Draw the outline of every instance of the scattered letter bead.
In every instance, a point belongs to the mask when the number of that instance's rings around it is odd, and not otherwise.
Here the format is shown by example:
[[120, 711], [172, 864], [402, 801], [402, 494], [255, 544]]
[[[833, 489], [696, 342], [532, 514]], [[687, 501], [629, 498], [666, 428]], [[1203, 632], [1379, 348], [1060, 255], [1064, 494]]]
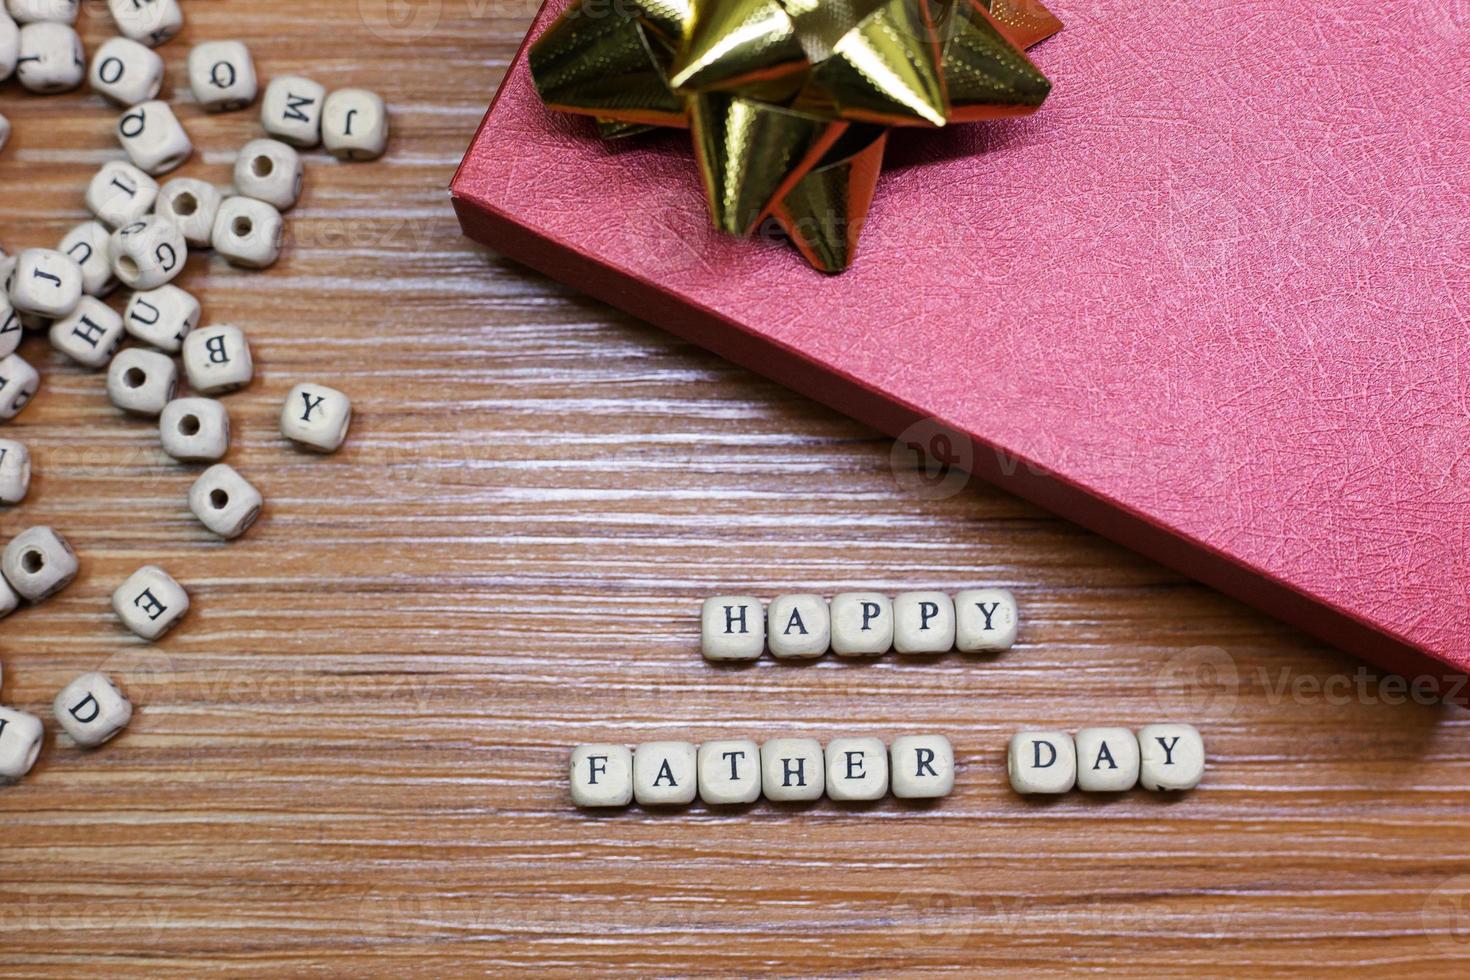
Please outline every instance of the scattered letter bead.
[[40, 94], [54, 94], [73, 90], [81, 84], [86, 72], [85, 52], [80, 37], [70, 25], [51, 22], [34, 22], [20, 28], [16, 76], [25, 89]]
[[20, 23], [51, 22], [70, 25], [76, 21], [79, 10], [79, 0], [7, 0], [7, 8], [11, 17]]
[[89, 210], [108, 227], [116, 229], [136, 222], [153, 209], [160, 186], [148, 175], [131, 164], [120, 161], [113, 161], [104, 165], [91, 180], [85, 195], [85, 201]]
[[141, 348], [127, 348], [115, 355], [109, 366], [106, 388], [109, 399], [117, 407], [128, 413], [146, 416], [157, 416], [174, 396], [178, 379], [177, 369], [172, 359], [161, 353]]
[[138, 42], [125, 38], [116, 37], [108, 40], [94, 53], [89, 74], [89, 82], [92, 89], [112, 101], [125, 107], [130, 107], [156, 98], [161, 88], [164, 76], [163, 61], [156, 52]]
[[223, 404], [214, 399], [193, 397], [176, 399], [167, 404], [160, 416], [160, 434], [162, 447], [167, 454], [180, 461], [217, 461], [225, 455], [229, 447], [230, 427], [228, 414]]
[[8, 357], [17, 350], [24, 333], [20, 315], [11, 304], [8, 295], [0, 288], [0, 358]]
[[60, 243], [59, 250], [76, 262], [82, 273], [83, 292], [87, 295], [97, 297], [106, 296], [118, 286], [111, 266], [109, 245], [110, 233], [105, 225], [99, 221], [93, 220], [84, 222], [72, 230]]
[[1078, 730], [1075, 737], [1077, 760], [1077, 787], [1083, 791], [1100, 792], [1120, 792], [1132, 789], [1138, 783], [1140, 767], [1139, 742], [1131, 730], [1119, 727], [1103, 727]]
[[192, 512], [211, 531], [224, 539], [233, 539], [245, 533], [259, 516], [263, 502], [260, 493], [230, 466], [220, 463], [207, 469], [192, 486], [189, 492], [189, 504]]
[[574, 804], [581, 807], [624, 807], [633, 799], [632, 754], [626, 746], [607, 744], [578, 745], [572, 752], [569, 767], [569, 780]]
[[137, 339], [169, 353], [180, 352], [184, 340], [197, 325], [201, 314], [200, 303], [191, 294], [174, 285], [166, 285], [157, 289], [135, 293], [130, 299], [124, 313], [124, 325], [128, 333]]
[[146, 565], [136, 571], [113, 593], [112, 602], [114, 610], [127, 628], [144, 639], [155, 640], [177, 625], [189, 608], [189, 598], [185, 590], [166, 572], [157, 566]]
[[300, 155], [291, 146], [274, 139], [259, 139], [246, 144], [238, 154], [234, 169], [234, 181], [237, 192], [241, 195], [268, 203], [281, 212], [288, 210], [297, 203], [302, 189], [304, 173]]
[[11, 132], [11, 125], [7, 117], [0, 115], [0, 150], [3, 150], [9, 139]]
[[210, 247], [213, 225], [223, 198], [214, 186], [204, 181], [192, 178], [175, 178], [162, 185], [156, 204], [156, 213], [159, 218], [172, 221], [180, 229], [188, 246], [198, 248]]
[[1057, 731], [1023, 731], [1014, 735], [1009, 743], [1008, 764], [1009, 779], [1014, 790], [1022, 794], [1059, 794], [1069, 792], [1076, 783], [1077, 766], [1074, 741], [1068, 733]]
[[321, 139], [323, 105], [326, 95], [325, 89], [314, 81], [298, 76], [282, 76], [272, 80], [267, 86], [262, 103], [262, 124], [268, 134], [296, 147], [309, 148], [318, 145]]
[[291, 390], [283, 407], [281, 418], [281, 429], [284, 436], [300, 446], [323, 453], [335, 452], [345, 439], [351, 419], [351, 404], [346, 394], [326, 386], [311, 384], [298, 384]]
[[937, 591], [906, 592], [897, 596], [894, 603], [894, 650], [902, 654], [927, 654], [950, 652], [955, 646], [955, 606], [949, 595]]
[[109, 250], [115, 275], [126, 285], [136, 290], [150, 290], [169, 283], [182, 271], [187, 257], [187, 245], [180, 227], [166, 218], [151, 216], [114, 232], [109, 243]]
[[32, 248], [19, 252], [9, 285], [9, 300], [17, 311], [49, 318], [65, 316], [76, 307], [82, 295], [83, 273], [77, 263], [64, 253], [49, 249]]
[[235, 390], [249, 383], [253, 375], [253, 363], [248, 343], [242, 331], [231, 325], [217, 325], [191, 331], [183, 342], [182, 357], [190, 386], [199, 394], [214, 395]]
[[1146, 789], [1152, 791], [1192, 790], [1201, 780], [1205, 765], [1204, 745], [1200, 733], [1192, 726], [1184, 724], [1160, 724], [1145, 726], [1137, 735], [1140, 752], [1140, 783]]
[[13, 505], [22, 502], [28, 491], [31, 475], [31, 463], [29, 451], [25, 445], [14, 440], [0, 439], [0, 504]]
[[84, 296], [75, 310], [67, 316], [53, 322], [48, 336], [53, 347], [84, 367], [97, 370], [107, 365], [118, 349], [124, 334], [122, 319], [120, 315], [101, 301], [91, 296]]
[[40, 752], [43, 738], [43, 727], [41, 721], [33, 715], [7, 707], [0, 707], [0, 779], [9, 782], [17, 781], [29, 772]]
[[892, 602], [887, 596], [874, 592], [837, 593], [830, 604], [832, 647], [833, 652], [842, 656], [882, 655], [892, 648], [894, 626]]
[[710, 805], [729, 805], [750, 803], [759, 798], [761, 789], [760, 747], [752, 740], [733, 739], [707, 742], [700, 745], [698, 751], [698, 789], [701, 800]]
[[175, 169], [187, 160], [193, 150], [192, 142], [168, 105], [161, 101], [154, 100], [142, 103], [126, 111], [119, 119], [117, 126], [118, 139], [134, 165], [150, 175], [157, 176]]
[[183, 16], [177, 0], [108, 0], [108, 8], [120, 33], [126, 37], [153, 47], [159, 46], [178, 34], [183, 22]]
[[31, 602], [39, 602], [62, 590], [73, 581], [78, 571], [78, 561], [68, 542], [50, 527], [38, 526], [29, 529], [16, 536], [5, 548], [0, 564], [5, 578], [19, 595]]
[[188, 74], [191, 88], [197, 102], [208, 112], [233, 111], [247, 107], [256, 98], [258, 86], [256, 70], [248, 46], [238, 41], [222, 41], [199, 44], [192, 49], [188, 58]]
[[1001, 651], [1010, 649], [1016, 637], [1018, 619], [1016, 601], [1010, 592], [999, 588], [961, 591], [955, 596], [956, 618], [956, 645], [959, 650], [965, 652]]
[[768, 642], [772, 655], [779, 658], [811, 658], [823, 656], [830, 647], [830, 615], [826, 601], [821, 596], [808, 594], [778, 596], [771, 602], [768, 612]]
[[880, 739], [869, 737], [834, 738], [826, 747], [826, 792], [831, 799], [839, 801], [874, 801], [886, 796], [889, 784], [889, 752]]
[[[0, 82], [8, 79], [14, 72], [19, 55], [19, 28], [14, 21], [5, 12], [0, 12]], [[0, 147], [3, 147], [3, 140], [0, 140]]]
[[360, 161], [371, 160], [382, 156], [386, 148], [389, 130], [387, 109], [382, 99], [375, 93], [359, 89], [343, 89], [334, 92], [326, 99], [321, 123], [323, 144], [329, 153], [341, 159]]
[[284, 236], [284, 222], [279, 212], [269, 204], [249, 197], [235, 196], [224, 199], [217, 213], [211, 237], [211, 243], [216, 252], [232, 264], [249, 268], [264, 268], [273, 264], [279, 256]]
[[61, 727], [80, 746], [89, 748], [99, 746], [119, 734], [130, 722], [132, 715], [132, 704], [126, 696], [105, 674], [93, 672], [78, 677], [58, 693], [53, 703], [53, 713]]
[[12, 419], [26, 407], [39, 389], [40, 377], [37, 371], [17, 354], [12, 354], [0, 359], [0, 420]]
[[663, 741], [637, 745], [633, 758], [634, 794], [640, 805], [676, 805], [692, 803], [697, 790], [697, 776], [696, 747], [693, 743], [677, 741]]
[[763, 793], [767, 799], [779, 802], [816, 800], [825, 792], [825, 768], [823, 751], [819, 742], [809, 738], [776, 738], [765, 741], [761, 748], [762, 778]]
[[760, 599], [749, 596], [717, 596], [704, 601], [701, 618], [702, 652], [708, 660], [752, 660], [760, 657], [765, 645], [765, 615]]
[[941, 735], [902, 736], [893, 742], [891, 749], [892, 772], [891, 777], [894, 795], [901, 799], [929, 799], [949, 796], [954, 786], [954, 761], [952, 745], [946, 737]]
[[17, 609], [21, 599], [4, 579], [0, 576], [0, 618], [6, 617]]

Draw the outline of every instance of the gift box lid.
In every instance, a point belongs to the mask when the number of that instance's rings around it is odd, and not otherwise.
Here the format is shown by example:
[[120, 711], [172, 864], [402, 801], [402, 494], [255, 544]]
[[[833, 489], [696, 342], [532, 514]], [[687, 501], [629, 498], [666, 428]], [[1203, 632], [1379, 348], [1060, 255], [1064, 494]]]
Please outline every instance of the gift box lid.
[[[523, 45], [453, 181], [453, 201], [467, 232], [498, 250], [896, 435], [923, 420], [958, 437], [971, 471], [1396, 671], [1470, 669], [1470, 134], [1470, 27], [1448, 6], [1264, 0], [1248, 5], [1054, 3], [1066, 30], [1029, 53], [1056, 85], [1042, 111], [1025, 119], [894, 134], [854, 266], [836, 277], [813, 271], [785, 241], [735, 238], [711, 230], [687, 133], [669, 132], [606, 143], [587, 119], [546, 110], [530, 83]], [[568, 0], [550, 0], [528, 35], [536, 38]]]

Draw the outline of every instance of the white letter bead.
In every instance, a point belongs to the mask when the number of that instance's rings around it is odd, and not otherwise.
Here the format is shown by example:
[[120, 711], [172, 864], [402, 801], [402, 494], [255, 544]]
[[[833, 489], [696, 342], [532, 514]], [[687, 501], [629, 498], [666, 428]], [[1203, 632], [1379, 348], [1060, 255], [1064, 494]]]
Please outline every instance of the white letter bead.
[[249, 383], [253, 376], [253, 363], [248, 343], [242, 331], [231, 325], [217, 325], [191, 331], [183, 343], [182, 356], [189, 384], [196, 392], [206, 395], [220, 394], [238, 389]]
[[0, 707], [0, 780], [14, 783], [29, 772], [40, 752], [43, 738], [43, 727], [41, 721], [34, 716], [8, 707]]
[[214, 186], [204, 181], [192, 178], [175, 178], [162, 185], [156, 204], [156, 213], [159, 218], [171, 221], [179, 228], [188, 246], [196, 248], [208, 248], [211, 243], [213, 225], [223, 198]]
[[191, 294], [174, 285], [166, 285], [157, 289], [135, 293], [130, 299], [124, 313], [124, 325], [128, 333], [138, 340], [170, 353], [180, 352], [184, 340], [197, 325], [201, 314], [200, 303]]
[[37, 94], [54, 94], [73, 90], [81, 84], [86, 72], [85, 52], [80, 37], [70, 25], [51, 22], [34, 22], [20, 28], [16, 76], [24, 88]]
[[161, 57], [148, 47], [126, 38], [115, 37], [108, 40], [93, 55], [89, 76], [89, 83], [92, 89], [115, 103], [128, 107], [157, 98], [165, 75]]
[[49, 318], [64, 316], [76, 308], [82, 294], [83, 276], [81, 268], [67, 254], [49, 249], [32, 248], [19, 252], [9, 283], [9, 300], [17, 311]]
[[4, 115], [0, 115], [0, 151], [2, 151], [8, 142], [11, 132], [11, 125], [8, 119]]
[[381, 97], [372, 92], [359, 89], [344, 89], [333, 92], [325, 101], [322, 119], [322, 141], [328, 152], [341, 159], [360, 161], [371, 160], [382, 156], [386, 148], [389, 130], [387, 109]]
[[177, 625], [189, 608], [189, 599], [185, 590], [166, 572], [157, 566], [146, 565], [136, 571], [113, 593], [112, 602], [114, 610], [127, 628], [137, 635], [147, 640], [155, 640]]
[[621, 807], [629, 804], [633, 799], [632, 754], [626, 746], [607, 744], [578, 745], [572, 752], [569, 765], [569, 781], [574, 804], [581, 807]]
[[1120, 792], [1132, 789], [1138, 783], [1140, 768], [1140, 754], [1138, 740], [1130, 729], [1117, 727], [1101, 727], [1078, 730], [1075, 737], [1077, 761], [1077, 789], [1094, 792]]
[[892, 648], [894, 624], [892, 601], [886, 596], [874, 591], [836, 594], [830, 603], [832, 651], [840, 656], [861, 656], [885, 654]]
[[929, 799], [949, 796], [954, 784], [954, 761], [952, 745], [946, 737], [941, 735], [900, 736], [891, 746], [892, 773], [891, 778], [894, 795], [901, 799]]
[[114, 229], [134, 223], [152, 210], [159, 191], [159, 185], [148, 175], [131, 164], [120, 161], [113, 161], [104, 165], [91, 180], [84, 197], [88, 210], [107, 226]]
[[112, 739], [128, 725], [132, 716], [132, 704], [123, 692], [105, 674], [93, 672], [78, 677], [58, 693], [53, 703], [53, 713], [62, 728], [81, 747], [96, 747]]
[[[6, 12], [0, 11], [0, 81], [6, 80], [13, 74], [19, 55], [19, 28]], [[3, 147], [3, 140], [0, 140], [0, 147]]]
[[826, 601], [818, 594], [780, 595], [770, 603], [768, 614], [768, 642], [772, 655], [779, 658], [811, 658], [823, 656], [830, 647], [830, 615]]
[[10, 15], [16, 21], [21, 23], [50, 22], [70, 25], [76, 21], [79, 10], [79, 0], [8, 0], [6, 5]]
[[1017, 605], [1014, 597], [1010, 592], [1000, 589], [965, 590], [955, 595], [956, 617], [956, 646], [962, 652], [1002, 651], [1010, 649], [1016, 637], [1018, 620]]
[[238, 154], [234, 169], [235, 190], [241, 195], [268, 203], [280, 211], [287, 211], [296, 204], [301, 192], [303, 183], [303, 168], [300, 156], [291, 146], [277, 140], [259, 139], [247, 143]]
[[187, 160], [193, 150], [192, 142], [168, 105], [161, 101], [154, 100], [142, 103], [130, 109], [119, 118], [117, 129], [119, 141], [133, 163], [146, 173], [156, 176], [175, 169]]
[[76, 262], [82, 274], [83, 292], [87, 295], [97, 297], [106, 296], [118, 286], [111, 264], [109, 246], [110, 232], [101, 221], [91, 220], [76, 226], [60, 243], [59, 250]]
[[258, 86], [256, 70], [248, 46], [238, 41], [223, 41], [198, 44], [189, 53], [187, 69], [191, 88], [196, 100], [207, 112], [233, 111], [247, 107], [256, 98]]
[[318, 83], [299, 76], [283, 76], [273, 79], [267, 86], [262, 104], [262, 124], [268, 134], [296, 147], [309, 148], [317, 145], [321, 142], [322, 112], [327, 91]]
[[869, 737], [834, 738], [826, 747], [826, 792], [831, 799], [839, 801], [875, 801], [885, 796], [889, 786], [889, 759], [888, 750], [880, 739]]
[[52, 322], [48, 336], [53, 347], [84, 367], [97, 370], [107, 365], [118, 349], [124, 334], [121, 316], [101, 301], [91, 296], [84, 296], [75, 310], [67, 316]]
[[635, 799], [642, 805], [676, 805], [692, 803], [697, 791], [696, 745], [688, 742], [664, 741], [637, 745], [633, 755], [633, 778]]
[[189, 492], [190, 511], [211, 531], [222, 538], [231, 539], [238, 537], [247, 531], [259, 516], [263, 502], [260, 493], [230, 466], [220, 463], [208, 468], [192, 486]]
[[928, 654], [949, 652], [955, 647], [955, 604], [947, 594], [937, 591], [906, 592], [897, 596], [894, 603], [894, 650], [902, 654]]
[[298, 384], [291, 390], [283, 406], [281, 418], [281, 429], [284, 436], [302, 447], [324, 453], [335, 452], [345, 439], [351, 419], [351, 402], [344, 393], [328, 387], [314, 384]]
[[8, 357], [17, 350], [24, 333], [20, 315], [11, 304], [8, 295], [0, 288], [0, 358]]
[[159, 46], [178, 34], [183, 22], [182, 12], [176, 0], [108, 0], [108, 7], [120, 33], [126, 37], [153, 47]]
[[228, 414], [223, 404], [216, 400], [207, 398], [181, 398], [168, 402], [160, 416], [160, 435], [162, 447], [166, 453], [175, 459], [188, 462], [219, 460], [227, 453], [230, 439], [230, 427]]
[[284, 236], [284, 222], [279, 212], [268, 203], [244, 196], [235, 196], [224, 199], [218, 211], [211, 237], [211, 243], [216, 252], [232, 264], [249, 268], [264, 268], [273, 264], [279, 256]]
[[704, 803], [712, 805], [729, 805], [750, 803], [759, 798], [761, 791], [760, 747], [752, 740], [733, 739], [707, 742], [700, 745], [698, 751], [698, 792]]
[[157, 416], [174, 396], [178, 379], [177, 369], [172, 359], [165, 354], [141, 348], [127, 348], [115, 355], [109, 366], [106, 387], [108, 398], [116, 407], [131, 414], [146, 416]]
[[1018, 794], [1059, 794], [1069, 792], [1076, 783], [1077, 767], [1074, 741], [1068, 733], [1057, 731], [1023, 731], [1014, 735], [1009, 743], [1008, 770], [1011, 785]]
[[74, 580], [78, 571], [78, 561], [68, 542], [50, 527], [38, 526], [24, 531], [11, 540], [0, 559], [0, 568], [11, 587], [21, 596], [31, 602], [39, 602], [62, 590]]
[[816, 800], [825, 792], [825, 767], [823, 751], [819, 741], [807, 738], [776, 738], [765, 741], [761, 748], [762, 779], [763, 793], [767, 799], [779, 802]]
[[765, 619], [763, 607], [759, 599], [751, 596], [718, 596], [705, 600], [702, 608], [701, 623], [702, 653], [708, 660], [758, 660], [765, 646]]
[[1146, 726], [1139, 731], [1137, 738], [1140, 751], [1140, 783], [1146, 789], [1152, 791], [1192, 790], [1201, 780], [1205, 765], [1204, 745], [1200, 733], [1192, 726], [1184, 724], [1159, 724]]
[[17, 354], [10, 354], [0, 360], [0, 420], [12, 419], [26, 407], [39, 389], [40, 377], [37, 371]]
[[0, 618], [6, 617], [17, 609], [21, 599], [4, 579], [0, 576]]
[[0, 439], [0, 504], [13, 505], [22, 502], [28, 491], [31, 474], [31, 462], [29, 452], [25, 445], [14, 440]]

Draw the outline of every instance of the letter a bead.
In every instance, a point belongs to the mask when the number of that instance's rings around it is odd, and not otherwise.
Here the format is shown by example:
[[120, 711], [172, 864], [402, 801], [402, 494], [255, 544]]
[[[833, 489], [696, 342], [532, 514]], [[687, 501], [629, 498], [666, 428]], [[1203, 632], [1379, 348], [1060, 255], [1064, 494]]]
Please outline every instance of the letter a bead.
[[148, 640], [155, 640], [177, 625], [189, 608], [189, 599], [185, 590], [166, 572], [157, 566], [146, 565], [136, 571], [112, 594], [113, 609], [126, 626], [137, 635]]
[[830, 647], [830, 616], [827, 603], [821, 596], [809, 594], [777, 596], [770, 604], [768, 614], [768, 644], [772, 655], [778, 658], [795, 659], [815, 658], [826, 654]]
[[1059, 794], [1069, 792], [1076, 783], [1076, 760], [1075, 745], [1071, 735], [1060, 731], [1023, 731], [1014, 735], [1009, 744], [1008, 767], [1009, 778], [1014, 791], [1023, 794]]
[[589, 744], [576, 747], [572, 752], [569, 765], [569, 779], [572, 798], [575, 805], [588, 808], [627, 806], [633, 799], [632, 753], [625, 745]]
[[105, 674], [93, 672], [78, 677], [58, 693], [53, 703], [53, 713], [62, 727], [79, 746], [90, 748], [103, 744], [117, 735], [128, 725], [132, 716], [132, 704], [123, 692]]
[[889, 752], [880, 739], [871, 737], [834, 738], [826, 747], [826, 792], [831, 799], [839, 801], [873, 801], [886, 796], [889, 786]]
[[729, 595], [710, 598], [703, 603], [701, 619], [702, 652], [711, 661], [759, 659], [765, 645], [765, 617], [763, 607], [759, 599], [754, 597]]
[[1077, 788], [1084, 791], [1097, 792], [1123, 792], [1131, 789], [1138, 783], [1140, 768], [1139, 742], [1131, 730], [1119, 727], [1099, 727], [1078, 730], [1075, 737], [1077, 760]]
[[637, 745], [633, 758], [634, 796], [641, 805], [680, 805], [692, 802], [697, 792], [697, 750], [693, 743], [678, 741], [663, 741]]

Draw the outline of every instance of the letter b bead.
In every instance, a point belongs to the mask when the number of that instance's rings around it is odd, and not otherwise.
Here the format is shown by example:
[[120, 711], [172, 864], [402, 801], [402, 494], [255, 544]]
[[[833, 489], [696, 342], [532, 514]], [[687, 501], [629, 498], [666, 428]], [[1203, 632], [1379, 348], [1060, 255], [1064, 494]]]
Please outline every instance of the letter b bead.
[[281, 418], [281, 428], [284, 436], [299, 445], [312, 450], [325, 453], [335, 452], [345, 439], [351, 418], [351, 404], [346, 394], [326, 386], [311, 384], [298, 384], [291, 390], [283, 407]]
[[590, 808], [627, 806], [633, 799], [633, 755], [625, 745], [591, 744], [576, 747], [572, 752], [569, 765], [569, 779], [573, 801], [577, 806]]
[[231, 325], [217, 325], [192, 331], [183, 341], [182, 357], [189, 385], [199, 394], [216, 395], [239, 389], [249, 383], [253, 376], [253, 363], [249, 345], [242, 331]]
[[124, 624], [135, 634], [147, 640], [155, 640], [177, 625], [189, 608], [189, 599], [185, 590], [166, 572], [157, 566], [147, 565], [137, 570], [112, 595], [113, 608]]
[[58, 693], [53, 703], [53, 713], [59, 723], [78, 745], [89, 748], [103, 744], [117, 735], [128, 725], [132, 716], [132, 704], [123, 692], [104, 674], [93, 672], [78, 677]]

